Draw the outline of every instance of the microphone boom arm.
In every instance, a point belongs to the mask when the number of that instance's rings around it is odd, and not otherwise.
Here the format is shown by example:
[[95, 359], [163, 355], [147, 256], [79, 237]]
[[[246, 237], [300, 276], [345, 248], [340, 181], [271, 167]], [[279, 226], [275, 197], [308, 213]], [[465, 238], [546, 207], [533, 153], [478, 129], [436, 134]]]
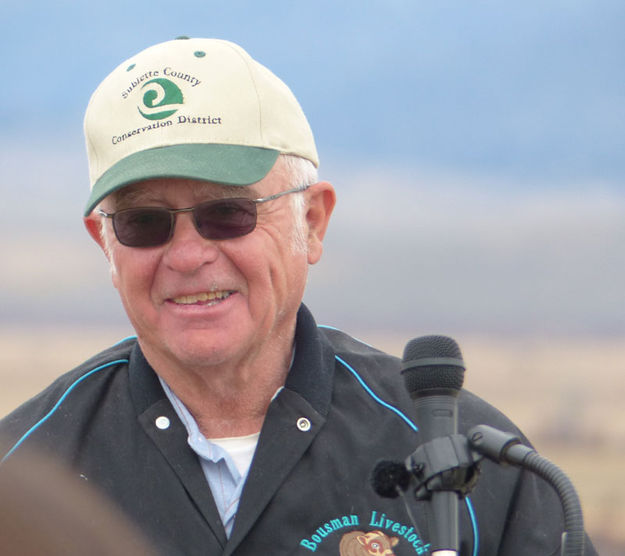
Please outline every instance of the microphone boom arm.
[[558, 467], [532, 449], [522, 444], [517, 436], [503, 432], [486, 425], [479, 425], [468, 431], [468, 442], [473, 450], [500, 464], [506, 463], [524, 468], [538, 475], [554, 488], [560, 499], [563, 509], [565, 529], [562, 536], [561, 549], [561, 556], [583, 556], [585, 536], [581, 503], [572, 482]]

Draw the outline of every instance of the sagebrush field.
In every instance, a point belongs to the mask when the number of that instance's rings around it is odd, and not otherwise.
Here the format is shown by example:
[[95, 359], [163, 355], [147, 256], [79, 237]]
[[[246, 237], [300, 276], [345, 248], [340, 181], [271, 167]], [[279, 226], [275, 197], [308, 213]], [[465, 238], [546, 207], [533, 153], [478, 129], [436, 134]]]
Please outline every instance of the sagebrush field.
[[[625, 461], [625, 343], [622, 338], [601, 339], [591, 338], [552, 339], [468, 336], [456, 338], [461, 346], [467, 367], [465, 386], [503, 411], [518, 424], [532, 440], [539, 452], [562, 468], [573, 481], [581, 498], [586, 526], [599, 552], [604, 556], [625, 554], [625, 483], [623, 476]], [[48, 384], [61, 373], [72, 368], [101, 349], [131, 334], [130, 329], [96, 328], [85, 326], [74, 328], [0, 328], [0, 415], [4, 415]], [[406, 339], [384, 333], [367, 332], [358, 336], [367, 342], [400, 356]]]

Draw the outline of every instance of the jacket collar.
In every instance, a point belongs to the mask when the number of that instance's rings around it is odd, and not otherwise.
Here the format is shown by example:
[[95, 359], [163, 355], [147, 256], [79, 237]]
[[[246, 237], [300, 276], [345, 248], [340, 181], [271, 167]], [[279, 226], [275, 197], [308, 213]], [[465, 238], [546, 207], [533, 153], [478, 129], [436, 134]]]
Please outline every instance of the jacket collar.
[[[330, 404], [334, 371], [334, 352], [327, 340], [320, 334], [313, 316], [303, 303], [298, 311], [295, 338], [296, 349], [293, 362], [285, 383], [285, 387], [301, 396], [320, 414], [327, 415]], [[129, 370], [131, 395], [139, 414], [158, 401], [166, 397], [155, 372], [145, 358], [137, 341], [131, 351]]]

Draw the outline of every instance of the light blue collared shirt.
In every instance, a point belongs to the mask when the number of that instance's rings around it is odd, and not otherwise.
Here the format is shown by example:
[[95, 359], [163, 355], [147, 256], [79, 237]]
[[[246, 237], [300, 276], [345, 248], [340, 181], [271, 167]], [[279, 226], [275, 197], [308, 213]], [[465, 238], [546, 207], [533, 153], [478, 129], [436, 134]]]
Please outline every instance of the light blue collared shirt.
[[210, 488], [227, 535], [229, 538], [233, 527], [242, 491], [247, 475], [247, 470], [243, 476], [239, 471], [232, 456], [220, 446], [206, 438], [200, 431], [196, 421], [185, 406], [164, 381], [159, 377], [162, 386], [167, 396], [185, 427], [188, 433], [188, 444], [199, 457], [201, 466]]

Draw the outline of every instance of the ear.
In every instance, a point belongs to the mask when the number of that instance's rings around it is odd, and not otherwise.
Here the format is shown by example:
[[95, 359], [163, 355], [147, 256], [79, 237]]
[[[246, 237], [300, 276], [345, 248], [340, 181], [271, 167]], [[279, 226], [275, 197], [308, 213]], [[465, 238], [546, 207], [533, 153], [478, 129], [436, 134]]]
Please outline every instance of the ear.
[[323, 241], [336, 200], [336, 195], [333, 186], [327, 182], [319, 182], [308, 189], [308, 203], [306, 217], [308, 229], [308, 236], [307, 240], [308, 250], [308, 264], [315, 264], [321, 257], [323, 249]]
[[118, 278], [115, 266], [112, 260], [112, 255], [106, 247], [103, 235], [102, 224], [98, 216], [97, 216], [92, 212], [88, 216], [83, 218], [83, 222], [90, 235], [99, 246], [101, 248], [109, 263], [110, 272], [112, 281], [115, 288], [118, 288]]
[[86, 228], [90, 235], [93, 239], [100, 247], [108, 258], [108, 254], [105, 248], [104, 241], [101, 232], [101, 223], [99, 217], [92, 212], [88, 216], [83, 218], [83, 222]]

